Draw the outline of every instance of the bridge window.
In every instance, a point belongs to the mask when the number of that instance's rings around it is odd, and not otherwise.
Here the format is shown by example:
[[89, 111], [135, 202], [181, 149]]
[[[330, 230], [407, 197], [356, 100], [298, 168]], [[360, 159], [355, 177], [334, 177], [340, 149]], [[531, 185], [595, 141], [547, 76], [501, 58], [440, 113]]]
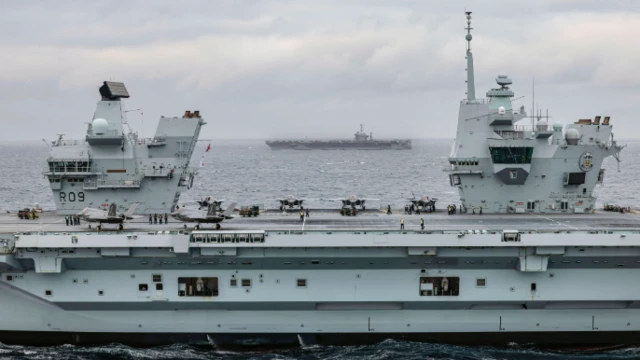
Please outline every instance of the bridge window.
[[49, 161], [49, 171], [55, 173], [85, 173], [91, 171], [91, 167], [92, 161]]
[[218, 296], [218, 277], [191, 277], [187, 278], [178, 278], [178, 296], [190, 296], [207, 297]]
[[491, 147], [490, 150], [493, 164], [530, 164], [532, 159], [533, 147]]

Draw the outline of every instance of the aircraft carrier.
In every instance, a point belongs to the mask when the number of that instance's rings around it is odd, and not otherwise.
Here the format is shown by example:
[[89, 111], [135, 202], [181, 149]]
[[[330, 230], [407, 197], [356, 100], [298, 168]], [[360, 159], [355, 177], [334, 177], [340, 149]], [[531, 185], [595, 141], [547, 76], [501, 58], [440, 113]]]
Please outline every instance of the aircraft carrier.
[[353, 140], [267, 140], [266, 143], [272, 150], [331, 150], [335, 149], [342, 150], [350, 149], [363, 150], [410, 150], [412, 143], [410, 139], [395, 139], [383, 140], [373, 139], [373, 133], [366, 134], [364, 131], [364, 125], [361, 123], [359, 131], [355, 133]]
[[[524, 109], [512, 109], [509, 77], [497, 77], [497, 87], [488, 91], [486, 100], [475, 97], [471, 43], [471, 13], [467, 13], [467, 97], [460, 102], [457, 136], [449, 159], [448, 180], [461, 193], [461, 212], [451, 215], [441, 211], [419, 215], [391, 214], [370, 211], [347, 218], [329, 210], [301, 220], [296, 214], [265, 212], [258, 217], [226, 219], [222, 230], [185, 228], [181, 222], [149, 225], [146, 214], [171, 211], [179, 184], [188, 185], [188, 160], [203, 119], [188, 112], [183, 118], [162, 118], [154, 140], [121, 135], [121, 100], [126, 92], [123, 84], [105, 83], [92, 125], [83, 141], [60, 140], [52, 145], [50, 163], [65, 165], [63, 170], [45, 172], [57, 197], [58, 213], [41, 213], [37, 220], [20, 220], [16, 214], [0, 215], [0, 339], [1, 343], [38, 345], [119, 343], [146, 346], [179, 342], [226, 347], [298, 346], [308, 344], [361, 344], [392, 338], [438, 342], [505, 345], [514, 343], [547, 346], [594, 346], [636, 344], [640, 338], [640, 289], [633, 284], [640, 273], [640, 217], [634, 214], [597, 211], [593, 189], [604, 183], [603, 158], [618, 155], [622, 147], [614, 141], [608, 117], [548, 126], [542, 118], [530, 127], [515, 124], [526, 117]], [[136, 213], [146, 217], [125, 222], [123, 231], [107, 224], [101, 232], [83, 225], [67, 226], [64, 216], [90, 204], [94, 208], [113, 201], [125, 210], [132, 201], [139, 204]], [[151, 159], [173, 170], [174, 178], [146, 176], [154, 171]], [[123, 181], [135, 181], [131, 188], [99, 185], [130, 184]]]

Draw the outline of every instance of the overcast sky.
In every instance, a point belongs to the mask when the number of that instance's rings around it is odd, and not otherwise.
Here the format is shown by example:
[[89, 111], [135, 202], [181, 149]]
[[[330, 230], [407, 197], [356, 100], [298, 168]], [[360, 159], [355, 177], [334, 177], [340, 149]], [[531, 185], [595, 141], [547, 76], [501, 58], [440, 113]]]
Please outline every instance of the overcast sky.
[[496, 74], [510, 75], [516, 96], [526, 96], [514, 104], [531, 107], [531, 81], [535, 78], [538, 107], [549, 110], [553, 121], [569, 122], [598, 115], [610, 115], [617, 138], [640, 138], [640, 1], [565, 0], [529, 1], [498, 0], [472, 1], [331, 0], [321, 1], [68, 1], [3, 1], [0, 16], [0, 141], [54, 139], [57, 132], [81, 139], [99, 98], [97, 89], [103, 80], [124, 81], [132, 97], [125, 102], [128, 109], [142, 108], [144, 112], [128, 112], [131, 125], [151, 137], [160, 116], [180, 115], [187, 109], [200, 110], [207, 122], [201, 138], [351, 137], [361, 122], [377, 137], [454, 138], [459, 102], [465, 95], [465, 7], [473, 12], [476, 95], [482, 97], [495, 83]]

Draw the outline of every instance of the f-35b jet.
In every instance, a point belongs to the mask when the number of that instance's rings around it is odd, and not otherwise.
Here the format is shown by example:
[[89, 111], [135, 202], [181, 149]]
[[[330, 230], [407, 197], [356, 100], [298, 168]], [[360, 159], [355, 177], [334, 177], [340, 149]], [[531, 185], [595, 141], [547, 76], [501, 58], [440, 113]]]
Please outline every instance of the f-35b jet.
[[302, 207], [303, 205], [304, 199], [300, 199], [293, 195], [289, 195], [283, 199], [277, 199], [280, 203], [280, 211], [284, 211], [288, 209], [291, 210], [298, 207]]
[[361, 210], [366, 210], [365, 202], [368, 201], [376, 201], [380, 199], [375, 199], [363, 198], [356, 195], [350, 195], [348, 196], [343, 198], [331, 199], [329, 200], [337, 201], [341, 201], [342, 203], [342, 208], [345, 209], [350, 208], [355, 209], [355, 208], [360, 206]]
[[197, 202], [199, 206], [199, 210], [201, 210], [204, 208], [208, 208], [210, 204], [211, 205], [215, 205], [216, 211], [222, 211], [221, 206], [224, 200], [219, 199], [215, 199], [212, 195], [209, 195], [197, 201]]
[[232, 214], [237, 203], [233, 202], [222, 212], [218, 212], [215, 204], [210, 204], [208, 207], [206, 212], [204, 211], [182, 207], [179, 208], [170, 215], [175, 219], [185, 223], [184, 227], [187, 228], [187, 223], [198, 223], [195, 227], [196, 230], [200, 229], [200, 225], [204, 223], [216, 223], [216, 229], [220, 229], [221, 227], [219, 223], [227, 219], [231, 219], [233, 218]]
[[409, 201], [413, 204], [415, 208], [421, 211], [428, 212], [436, 211], [435, 210], [435, 204], [437, 200], [437, 198], [431, 198], [427, 196], [416, 198], [414, 194], [413, 198], [408, 198]]
[[141, 216], [134, 216], [133, 214], [138, 204], [139, 203], [133, 203], [126, 212], [118, 215], [117, 212], [117, 207], [115, 203], [112, 203], [107, 210], [104, 210], [92, 208], [85, 208], [77, 214], [83, 221], [100, 223], [95, 227], [98, 231], [102, 229], [102, 224], [118, 224], [118, 229], [123, 230], [124, 226], [124, 222], [138, 218]]

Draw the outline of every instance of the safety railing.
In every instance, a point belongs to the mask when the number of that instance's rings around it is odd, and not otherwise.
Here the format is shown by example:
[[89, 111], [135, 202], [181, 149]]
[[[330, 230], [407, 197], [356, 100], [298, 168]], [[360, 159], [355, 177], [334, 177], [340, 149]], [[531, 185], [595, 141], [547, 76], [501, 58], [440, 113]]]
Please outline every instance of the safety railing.
[[553, 192], [550, 194], [550, 198], [571, 199], [588, 199], [593, 198], [593, 192], [578, 193], [568, 192]]
[[97, 131], [92, 130], [88, 130], [87, 132], [87, 136], [103, 136], [118, 137], [123, 135], [123, 133], [119, 130], [106, 130], [97, 132]]
[[141, 184], [141, 180], [110, 180], [99, 179], [95, 180], [85, 180], [83, 183], [84, 189], [87, 190], [102, 188], [139, 188]]

